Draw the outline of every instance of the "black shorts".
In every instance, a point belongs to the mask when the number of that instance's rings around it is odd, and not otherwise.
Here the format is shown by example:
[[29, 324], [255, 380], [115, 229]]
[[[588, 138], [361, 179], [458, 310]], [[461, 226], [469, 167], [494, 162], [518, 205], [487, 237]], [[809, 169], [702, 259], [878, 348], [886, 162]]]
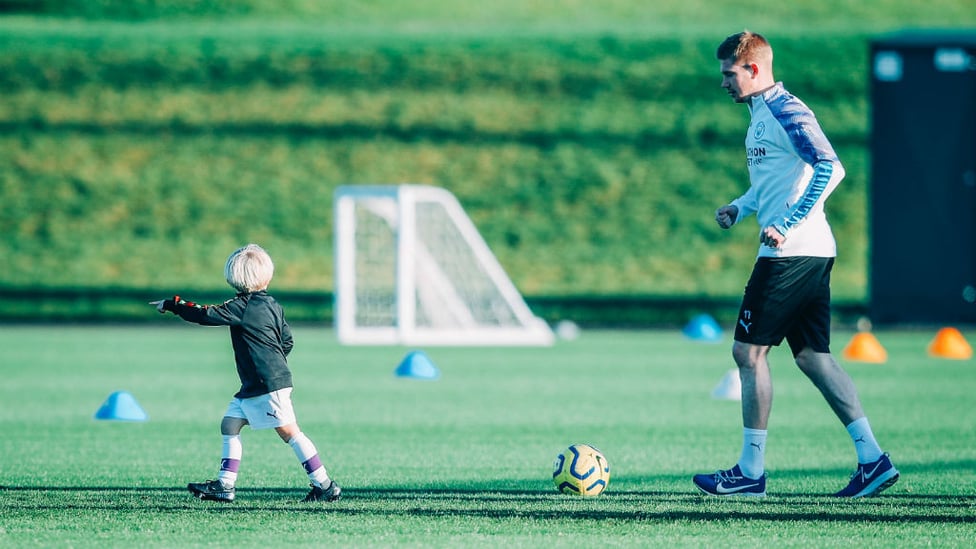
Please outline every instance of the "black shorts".
[[816, 352], [829, 353], [831, 312], [830, 307], [830, 274], [835, 258], [804, 257], [768, 258], [762, 257], [757, 260], [745, 290], [734, 335], [735, 340], [744, 343], [768, 346], [777, 346], [786, 338], [794, 357], [807, 346]]

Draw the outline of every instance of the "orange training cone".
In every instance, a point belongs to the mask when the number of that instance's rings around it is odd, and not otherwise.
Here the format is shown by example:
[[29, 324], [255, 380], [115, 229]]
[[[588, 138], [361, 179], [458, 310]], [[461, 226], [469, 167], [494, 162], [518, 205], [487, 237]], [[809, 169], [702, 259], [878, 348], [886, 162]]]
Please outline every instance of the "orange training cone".
[[887, 359], [887, 352], [871, 332], [860, 332], [855, 334], [847, 346], [843, 351], [843, 357], [849, 360], [853, 361], [875, 363], [884, 363]]
[[930, 356], [953, 359], [970, 359], [973, 355], [973, 350], [969, 344], [957, 328], [947, 327], [939, 330], [927, 349]]

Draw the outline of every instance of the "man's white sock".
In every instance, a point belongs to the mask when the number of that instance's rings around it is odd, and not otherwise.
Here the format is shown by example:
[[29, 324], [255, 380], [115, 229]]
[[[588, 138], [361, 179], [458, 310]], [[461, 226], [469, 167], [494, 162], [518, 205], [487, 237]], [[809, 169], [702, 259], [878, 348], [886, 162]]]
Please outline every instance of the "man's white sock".
[[738, 462], [739, 467], [745, 477], [753, 479], [758, 479], [764, 474], [764, 457], [766, 445], [767, 430], [743, 428], [743, 447], [741, 456]]
[[846, 427], [854, 443], [857, 454], [858, 463], [871, 463], [877, 461], [884, 454], [874, 436], [867, 418], [863, 417], [852, 422]]

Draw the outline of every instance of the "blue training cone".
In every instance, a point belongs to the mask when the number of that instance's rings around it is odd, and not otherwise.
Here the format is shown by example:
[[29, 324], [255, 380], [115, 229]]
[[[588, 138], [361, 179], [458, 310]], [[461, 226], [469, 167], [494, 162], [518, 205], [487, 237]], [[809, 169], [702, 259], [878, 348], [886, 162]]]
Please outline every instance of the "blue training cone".
[[405, 377], [417, 379], [435, 380], [440, 377], [440, 372], [427, 355], [421, 351], [413, 351], [407, 354], [396, 369], [395, 374], [399, 377]]
[[696, 340], [710, 342], [718, 342], [722, 337], [722, 331], [720, 327], [713, 317], [707, 314], [700, 314], [691, 319], [683, 330], [684, 335], [691, 339]]
[[95, 414], [95, 419], [102, 420], [130, 421], [137, 422], [148, 421], [148, 416], [130, 393], [125, 391], [116, 391], [108, 397]]

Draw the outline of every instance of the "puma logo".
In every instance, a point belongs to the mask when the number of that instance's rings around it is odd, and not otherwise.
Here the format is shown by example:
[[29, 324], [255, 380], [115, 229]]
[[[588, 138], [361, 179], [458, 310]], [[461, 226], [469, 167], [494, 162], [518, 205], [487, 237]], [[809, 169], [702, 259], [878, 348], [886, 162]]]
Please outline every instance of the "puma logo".
[[747, 334], [749, 333], [752, 323], [746, 323], [744, 320], [740, 319], [739, 321], [739, 325], [741, 325]]
[[[741, 312], [741, 317], [738, 322], [739, 325], [741, 325], [747, 334], [750, 332], [750, 328], [752, 324], [751, 319], [751, 310], [746, 309]], [[747, 323], [746, 320], [751, 321]]]

